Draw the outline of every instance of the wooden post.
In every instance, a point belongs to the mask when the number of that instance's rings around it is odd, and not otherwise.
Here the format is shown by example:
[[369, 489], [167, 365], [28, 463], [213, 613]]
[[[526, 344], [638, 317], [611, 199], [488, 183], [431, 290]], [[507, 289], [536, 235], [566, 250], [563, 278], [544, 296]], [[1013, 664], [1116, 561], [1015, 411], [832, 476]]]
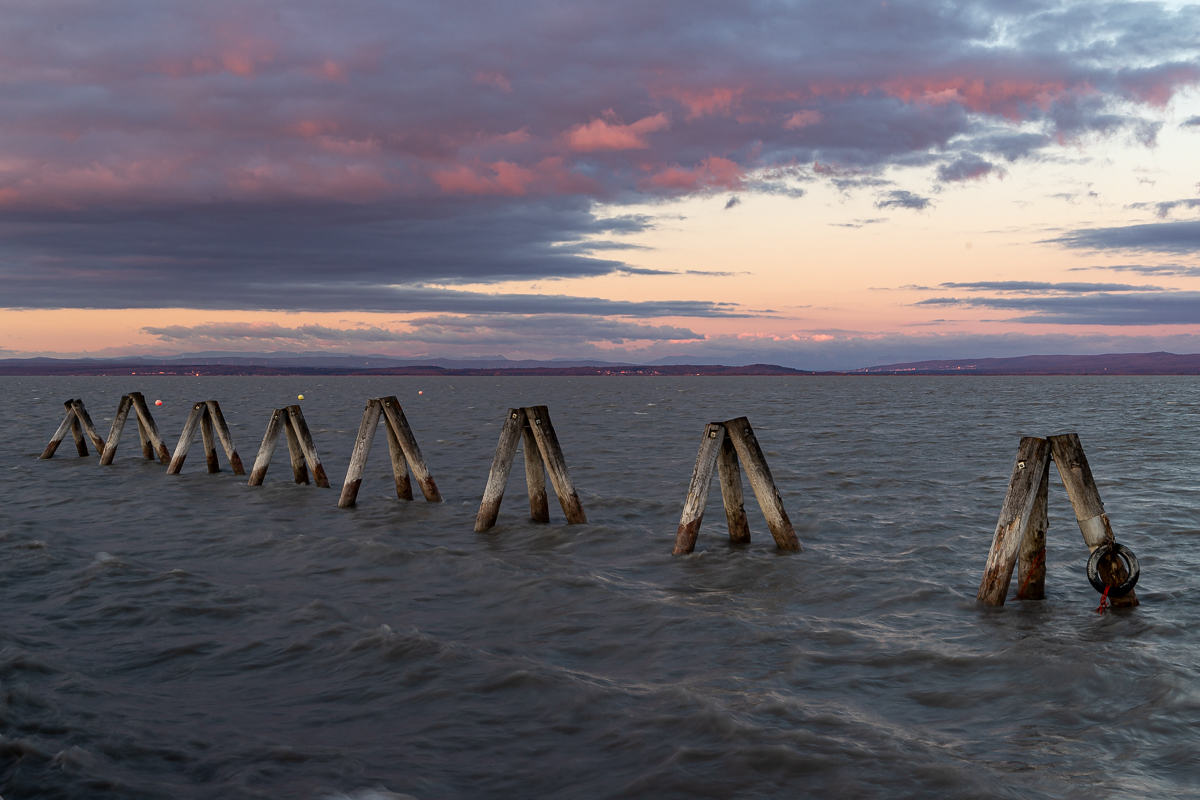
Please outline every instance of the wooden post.
[[518, 408], [509, 408], [503, 425], [474, 528], [474, 532], [485, 532], [495, 525], [501, 503], [526, 418], [525, 410]]
[[542, 523], [549, 523], [549, 512], [544, 463], [535, 437], [526, 417], [522, 430], [522, 443], [524, 455], [526, 478], [530, 508], [531, 521]]
[[52, 458], [58, 447], [65, 438], [69, 432], [72, 432], [77, 422], [73, 408], [70, 405], [70, 400], [64, 403], [66, 410], [66, 414], [39, 458], [42, 459], [48, 459]]
[[236, 450], [229, 430], [218, 402], [214, 399], [206, 402], [208, 416], [211, 420], [211, 424], [220, 440], [234, 475], [245, 475], [245, 470], [239, 455]]
[[294, 480], [296, 484], [310, 484], [304, 455], [299, 443], [299, 438], [292, 423], [290, 415], [285, 408], [282, 418], [282, 424], [286, 435], [291, 466], [293, 471]]
[[[157, 454], [159, 462], [165, 464], [171, 460], [171, 455], [164, 442], [142, 393], [132, 391], [129, 395], [133, 402], [133, 406], [141, 425], [139, 430], [144, 432], [149, 442], [153, 447], [153, 453]], [[147, 453], [144, 445], [143, 450], [145, 456], [148, 460], [152, 456]]]
[[88, 450], [80, 421], [77, 414], [72, 414], [71, 419], [71, 429], [73, 437], [77, 449], [77, 453], [81, 458], [90, 455]]
[[356, 499], [362, 480], [362, 476], [382, 411], [382, 405], [378, 399], [372, 399], [367, 402], [343, 487], [338, 504], [339, 509], [355, 505]]
[[1043, 472], [1032, 514], [1024, 536], [1019, 554], [1017, 571], [1018, 583], [1017, 599], [1026, 600], [1043, 600], [1045, 592], [1046, 558], [1046, 534], [1048, 526], [1048, 503], [1049, 459]]
[[121, 399], [113, 420], [109, 436], [101, 455], [100, 465], [110, 465], [115, 457], [115, 453], [130, 411], [132, 407], [132, 400], [128, 395], [124, 395]]
[[80, 398], [71, 401], [72, 406], [75, 411], [76, 416], [82, 424], [83, 429], [99, 454], [103, 452], [105, 445], [104, 439], [99, 436], [91, 419]]
[[744, 505], [743, 489], [737, 453], [730, 437], [724, 436], [722, 442], [718, 462], [718, 473], [730, 539], [733, 543], [750, 543], [751, 539], [749, 527]]
[[137, 415], [135, 409], [135, 417], [137, 424], [139, 439], [143, 457], [144, 460], [153, 460], [155, 457], [155, 449], [152, 445], [149, 439], [146, 428], [139, 415]]
[[172, 475], [180, 473], [197, 428], [200, 424], [206, 410], [205, 403], [195, 403], [186, 422], [175, 451], [171, 459], [167, 474]]
[[726, 427], [719, 423], [709, 423], [704, 430], [687, 495], [677, 531], [673, 555], [687, 554], [693, 552], [706, 506], [713, 472], [725, 441]]
[[999, 606], [1004, 604], [1018, 554], [1037, 506], [1044, 473], [1049, 467], [1049, 443], [1044, 439], [1033, 437], [1022, 437], [1005, 499], [993, 538], [986, 566], [977, 595], [978, 601], [991, 606]]
[[276, 448], [280, 431], [281, 419], [285, 412], [281, 409], [274, 409], [270, 418], [248, 481], [249, 486], [258, 486], [262, 485], [272, 457]]
[[430, 502], [442, 502], [440, 492], [430, 472], [398, 400], [395, 396], [379, 398], [385, 418], [396, 437], [411, 471], [426, 500]]
[[[1049, 437], [1053, 458], [1072, 504], [1079, 528], [1089, 551], [1093, 551], [1102, 544], [1112, 545], [1115, 540], [1110, 521], [1106, 513], [1084, 452], [1077, 434], [1070, 433]], [[1120, 585], [1128, 576], [1128, 571], [1119, 557], [1111, 554], [1100, 562], [1099, 569], [1100, 575], [1107, 585]], [[1110, 598], [1114, 607], [1131, 607], [1139, 605], [1136, 594], [1132, 591], [1123, 596]]]
[[747, 418], [740, 417], [724, 423], [726, 433], [731, 439], [738, 456], [746, 471], [749, 481], [774, 539], [780, 549], [798, 551], [802, 549], [786, 511], [764, 455]]
[[210, 474], [219, 473], [220, 469], [217, 457], [215, 440], [211, 415], [205, 403], [201, 415], [201, 427], [202, 442], [206, 458], [207, 469]]
[[286, 410], [291, 426], [297, 437], [297, 441], [316, 486], [320, 488], [331, 488], [325, 471], [314, 444], [311, 433], [299, 405], [287, 406]]
[[392, 466], [396, 492], [398, 499], [406, 501], [413, 501], [413, 495], [406, 460], [398, 438], [392, 425], [385, 423], [385, 430], [387, 437], [390, 458]]
[[585, 524], [587, 519], [570, 475], [546, 406], [525, 407], [525, 413], [561, 505], [568, 524]]

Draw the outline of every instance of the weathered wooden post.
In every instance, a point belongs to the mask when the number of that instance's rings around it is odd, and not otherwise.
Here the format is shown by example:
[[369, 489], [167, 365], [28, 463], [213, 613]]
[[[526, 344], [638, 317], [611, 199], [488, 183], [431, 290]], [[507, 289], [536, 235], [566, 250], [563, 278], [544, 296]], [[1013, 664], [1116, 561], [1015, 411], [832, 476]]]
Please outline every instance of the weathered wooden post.
[[143, 395], [139, 392], [131, 392], [129, 395], [139, 423], [139, 435], [145, 460], [152, 460], [156, 455], [160, 463], [167, 464], [171, 458], [170, 452], [165, 444]]
[[337, 507], [344, 508], [354, 506], [362, 481], [362, 477], [379, 422], [382, 417], [388, 432], [389, 449], [398, 499], [411, 500], [412, 494], [407, 471], [412, 473], [428, 502], [440, 502], [442, 498], [409, 425], [398, 400], [395, 396], [368, 399]]
[[678, 555], [693, 552], [705, 510], [714, 468], [718, 471], [730, 540], [739, 543], [748, 543], [751, 539], [745, 511], [739, 461], [744, 462], [749, 480], [777, 546], [785, 550], [798, 551], [802, 549], [764, 456], [747, 417], [741, 417], [721, 423], [715, 422], [706, 425], [677, 531], [673, 554]]
[[219, 472], [220, 468], [217, 460], [214, 436], [214, 424], [234, 474], [245, 475], [244, 467], [236, 450], [217, 401], [210, 400], [194, 403], [168, 468], [167, 474], [179, 474], [194, 438], [197, 427], [201, 427], [203, 444], [209, 473]]
[[[1047, 506], [1050, 461], [1055, 463], [1071, 501], [1083, 538], [1091, 552], [1102, 546], [1115, 547], [1114, 536], [1078, 436], [1071, 433], [1042, 439], [1034, 437], [1022, 438], [978, 593], [976, 598], [985, 605], [1002, 606], [1006, 600], [1014, 566], [1019, 564], [1017, 599], [1039, 600], [1045, 597]], [[1099, 571], [1105, 586], [1120, 587], [1130, 575], [1119, 555], [1111, 552], [1100, 560]], [[1126, 594], [1110, 597], [1113, 606], [1126, 607], [1139, 605], [1136, 596], [1131, 589]]]
[[1046, 439], [1025, 436], [1021, 441], [1006, 496], [996, 528], [984, 573], [976, 598], [987, 605], [998, 606], [1005, 602], [1013, 570], [1037, 508], [1044, 476], [1048, 473], [1050, 458], [1050, 446]]
[[249, 486], [262, 485], [276, 447], [281, 429], [285, 429], [294, 479], [297, 484], [309, 484], [309, 472], [318, 488], [331, 488], [300, 406], [293, 405], [285, 408], [273, 410], [248, 481]]
[[[1114, 546], [1115, 540], [1110, 521], [1105, 511], [1087, 460], [1077, 434], [1070, 433], [1049, 437], [1054, 460], [1071, 502], [1081, 533], [1090, 553], [1103, 545]], [[1120, 586], [1128, 576], [1128, 572], [1121, 559], [1113, 553], [1101, 560], [1099, 567], [1100, 575], [1108, 586]], [[1133, 590], [1124, 595], [1110, 598], [1113, 607], [1133, 607], [1140, 604]]]
[[58, 447], [65, 438], [68, 432], [72, 434], [79, 456], [84, 457], [89, 455], [85, 435], [91, 439], [98, 452], [103, 452], [106, 443], [98, 434], [81, 400], [77, 399], [69, 399], [63, 403], [66, 414], [62, 422], [51, 438], [40, 457], [42, 459], [52, 458]]
[[525, 455], [525, 469], [529, 495], [531, 519], [536, 522], [549, 522], [548, 499], [545, 483], [547, 471], [569, 525], [587, 523], [587, 518], [568, 470], [562, 450], [546, 406], [508, 409], [482, 499], [474, 530], [484, 532], [494, 527], [519, 443], [523, 442]]

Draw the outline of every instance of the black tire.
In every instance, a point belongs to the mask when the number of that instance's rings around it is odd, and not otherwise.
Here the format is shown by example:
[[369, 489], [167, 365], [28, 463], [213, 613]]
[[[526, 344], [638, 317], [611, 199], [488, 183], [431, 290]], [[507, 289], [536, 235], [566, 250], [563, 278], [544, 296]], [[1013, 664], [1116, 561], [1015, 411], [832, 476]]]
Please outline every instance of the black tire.
[[[1087, 575], [1090, 583], [1097, 592], [1103, 594], [1107, 588], [1109, 597], [1122, 597], [1134, 589], [1140, 576], [1140, 566], [1137, 558], [1131, 549], [1122, 544], [1115, 543], [1111, 545], [1102, 545], [1093, 551], [1087, 563]], [[1098, 571], [1100, 560], [1111, 552], [1125, 560], [1128, 566], [1129, 574], [1126, 580], [1118, 586], [1108, 587], [1100, 577]]]

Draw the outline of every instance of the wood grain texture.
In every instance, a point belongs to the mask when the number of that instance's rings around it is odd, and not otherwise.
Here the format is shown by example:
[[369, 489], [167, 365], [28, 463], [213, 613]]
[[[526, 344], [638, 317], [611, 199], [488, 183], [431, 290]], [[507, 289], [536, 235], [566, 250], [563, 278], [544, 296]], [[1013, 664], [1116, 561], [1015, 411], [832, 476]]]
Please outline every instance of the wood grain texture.
[[[1077, 434], [1070, 433], [1049, 437], [1054, 461], [1072, 504], [1080, 531], [1090, 552], [1103, 544], [1113, 544], [1115, 539], [1109, 518], [1106, 513], [1088, 461]], [[1123, 561], [1112, 555], [1103, 558], [1098, 568], [1100, 575], [1107, 585], [1120, 585], [1129, 575]], [[1134, 591], [1120, 597], [1111, 599], [1113, 607], [1133, 607], [1140, 604]]]
[[299, 405], [291, 405], [286, 408], [287, 415], [297, 439], [313, 481], [318, 488], [331, 488], [330, 484], [317, 450], [302, 410]]
[[77, 417], [80, 421], [85, 432], [98, 453], [102, 453], [105, 446], [105, 441], [98, 433], [81, 399], [76, 399], [71, 401]]
[[249, 486], [259, 486], [263, 483], [277, 444], [281, 426], [281, 421], [284, 414], [284, 409], [274, 409], [270, 418], [256, 457], [248, 482]]
[[544, 464], [536, 439], [527, 419], [522, 428], [522, 445], [524, 456], [526, 480], [530, 509], [531, 522], [549, 523], [549, 511]]
[[751, 535], [745, 510], [742, 480], [736, 449], [730, 437], [724, 435], [718, 460], [718, 474], [730, 540], [735, 543], [751, 543]]
[[524, 409], [527, 418], [536, 440], [552, 484], [567, 520], [568, 524], [583, 524], [588, 521], [569, 472], [561, 446], [546, 406], [532, 406]]
[[767, 462], [748, 419], [744, 416], [724, 422], [727, 434], [732, 441], [772, 535], [780, 549], [798, 552], [802, 549], [786, 511]]
[[166, 473], [171, 475], [180, 473], [193, 439], [206, 409], [204, 403], [195, 403], [192, 408], [184, 427]]
[[376, 399], [370, 399], [367, 403], [356, 439], [346, 477], [338, 503], [339, 508], [354, 507], [362, 480], [362, 477], [382, 411], [381, 403]]
[[71, 430], [74, 442], [76, 446], [78, 456], [85, 457], [89, 455], [89, 452], [82, 426], [77, 414], [73, 413], [75, 412], [72, 406], [71, 425]]
[[128, 394], [133, 401], [134, 409], [157, 456], [160, 463], [167, 464], [171, 459], [171, 455], [155, 422], [143, 395], [139, 392], [132, 392]]
[[705, 426], [702, 437], [677, 531], [672, 555], [693, 553], [706, 507], [713, 474], [726, 437], [725, 427], [719, 423], [710, 423]]
[[130, 411], [132, 407], [132, 399], [127, 395], [123, 395], [113, 419], [109, 435], [99, 461], [101, 465], [108, 465], [112, 463]]
[[1050, 459], [1047, 459], [1040, 483], [1032, 514], [1026, 529], [1019, 552], [1017, 569], [1018, 587], [1016, 598], [1023, 600], [1043, 600], [1045, 595], [1046, 555], [1046, 536], [1048, 525], [1048, 492]]
[[428, 502], [442, 502], [442, 496], [427, 466], [426, 462], [401, 406], [395, 396], [379, 398], [384, 413], [396, 436], [414, 478]]
[[1043, 474], [1049, 463], [1049, 443], [1044, 439], [1033, 437], [1023, 437], [1020, 443], [1005, 498], [994, 534], [985, 568], [976, 599], [988, 606], [1001, 606], [1005, 602], [1018, 553], [1036, 507]]
[[289, 456], [295, 484], [310, 484], [305, 456], [299, 444], [299, 438], [291, 419], [291, 415], [285, 409], [281, 419], [281, 424], [287, 440]]
[[202, 412], [200, 425], [202, 444], [205, 455], [208, 472], [212, 474], [221, 472], [216, 450], [216, 444], [211, 415], [205, 402]]
[[209, 399], [206, 403], [209, 418], [213, 428], [222, 445], [233, 473], [237, 475], [245, 475], [245, 469], [234, 444], [227, 424], [224, 418], [218, 401]]
[[48, 459], [52, 458], [58, 447], [70, 431], [71, 433], [76, 423], [74, 411], [71, 407], [69, 401], [63, 403], [66, 408], [66, 413], [61, 423], [52, 436], [43, 452], [39, 457], [41, 459]]
[[385, 420], [385, 429], [394, 478], [396, 493], [398, 499], [406, 501], [413, 501], [413, 495], [406, 460], [398, 438], [392, 425]]
[[143, 458], [145, 460], [153, 460], [156, 456], [155, 449], [151, 443], [144, 423], [142, 422], [141, 417], [137, 415], [135, 409], [135, 417], [137, 425], [139, 440]]
[[526, 419], [525, 410], [518, 408], [509, 408], [502, 426], [498, 443], [488, 477], [474, 528], [474, 532], [486, 532], [495, 525], [518, 445]]

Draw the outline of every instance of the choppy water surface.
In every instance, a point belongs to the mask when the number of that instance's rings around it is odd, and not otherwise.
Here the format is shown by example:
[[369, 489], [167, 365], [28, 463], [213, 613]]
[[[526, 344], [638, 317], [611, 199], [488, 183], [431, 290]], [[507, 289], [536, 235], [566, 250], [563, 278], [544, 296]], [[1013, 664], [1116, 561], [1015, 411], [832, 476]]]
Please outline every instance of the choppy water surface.
[[[1200, 560], [1200, 381], [1190, 378], [590, 378], [131, 378], [1, 378], [0, 509], [0, 793], [11, 798], [363, 798], [408, 795], [418, 798], [1035, 797], [1192, 798], [1200, 791], [1197, 567]], [[1140, 609], [1100, 615], [1083, 570], [1086, 552], [1057, 475], [1052, 477], [1046, 600], [983, 610], [973, 600], [1020, 436], [1079, 431], [1118, 536], [1141, 557]], [[299, 395], [334, 490], [293, 485], [283, 444], [262, 488], [230, 474], [207, 475], [198, 441], [180, 477], [140, 460], [135, 425], [127, 428], [114, 466], [76, 457], [69, 438], [52, 461], [36, 460], [71, 397], [82, 397], [104, 436], [120, 393], [139, 390], [165, 403], [154, 414], [172, 449], [192, 400], [218, 398], [249, 467], [270, 411]], [[777, 552], [747, 488], [754, 544], [730, 546], [715, 485], [695, 555], [669, 556], [703, 423], [749, 415], [805, 549], [797, 555]], [[530, 524], [519, 460], [495, 530], [471, 532], [506, 406], [548, 403], [590, 522], [568, 528], [552, 499], [552, 525]], [[382, 431], [355, 510], [335, 506], [366, 397], [399, 395], [445, 499], [444, 504], [396, 501]]]

